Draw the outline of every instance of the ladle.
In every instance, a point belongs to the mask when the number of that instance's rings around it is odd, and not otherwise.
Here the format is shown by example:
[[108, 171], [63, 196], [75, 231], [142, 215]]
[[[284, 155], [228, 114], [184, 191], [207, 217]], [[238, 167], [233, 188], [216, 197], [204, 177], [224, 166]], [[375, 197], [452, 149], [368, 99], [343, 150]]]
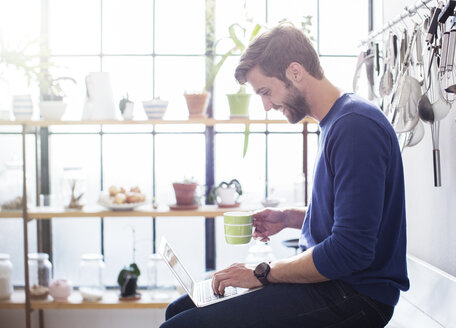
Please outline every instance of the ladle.
[[435, 120], [435, 115], [433, 107], [427, 95], [431, 85], [431, 80], [429, 74], [430, 74], [434, 55], [433, 51], [429, 65], [428, 76], [429, 76], [428, 85], [427, 89], [421, 97], [418, 103], [418, 113], [420, 118], [424, 121], [430, 123], [431, 128], [431, 132], [433, 147], [433, 154], [434, 176], [434, 185], [437, 187], [441, 186], [440, 156], [439, 149], [439, 125], [440, 121]]
[[434, 175], [434, 185], [437, 187], [441, 186], [440, 156], [438, 142], [438, 133], [439, 121], [435, 121], [434, 111], [432, 105], [429, 100], [425, 93], [423, 95], [418, 104], [418, 112], [421, 119], [426, 122], [430, 123], [433, 147], [433, 153]]

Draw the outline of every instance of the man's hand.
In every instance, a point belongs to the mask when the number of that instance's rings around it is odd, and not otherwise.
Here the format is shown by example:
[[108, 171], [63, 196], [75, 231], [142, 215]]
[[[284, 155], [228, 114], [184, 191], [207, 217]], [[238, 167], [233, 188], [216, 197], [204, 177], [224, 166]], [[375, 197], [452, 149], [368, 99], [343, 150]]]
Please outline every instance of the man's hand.
[[266, 242], [269, 240], [269, 236], [273, 235], [279, 232], [286, 227], [285, 218], [285, 213], [280, 210], [267, 208], [253, 214], [253, 226], [256, 228], [253, 234], [253, 238], [260, 238], [261, 241]]
[[214, 274], [212, 282], [212, 287], [215, 295], [224, 295], [225, 288], [229, 286], [235, 287], [250, 288], [254, 288], [262, 286], [261, 282], [254, 276], [254, 268], [250, 268], [244, 264], [235, 263], [229, 267], [223, 270], [219, 271]]

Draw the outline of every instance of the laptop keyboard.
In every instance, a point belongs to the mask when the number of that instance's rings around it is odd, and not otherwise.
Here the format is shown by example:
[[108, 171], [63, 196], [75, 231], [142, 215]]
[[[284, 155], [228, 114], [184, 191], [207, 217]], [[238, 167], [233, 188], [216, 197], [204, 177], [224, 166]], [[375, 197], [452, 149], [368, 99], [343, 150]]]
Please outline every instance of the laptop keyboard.
[[231, 296], [237, 294], [237, 290], [235, 287], [231, 287], [231, 286], [225, 288], [225, 292], [223, 296], [218, 295], [214, 294], [212, 288], [211, 284], [212, 280], [206, 280], [199, 284], [199, 292], [200, 300], [204, 303], [206, 303], [217, 299], [226, 297]]

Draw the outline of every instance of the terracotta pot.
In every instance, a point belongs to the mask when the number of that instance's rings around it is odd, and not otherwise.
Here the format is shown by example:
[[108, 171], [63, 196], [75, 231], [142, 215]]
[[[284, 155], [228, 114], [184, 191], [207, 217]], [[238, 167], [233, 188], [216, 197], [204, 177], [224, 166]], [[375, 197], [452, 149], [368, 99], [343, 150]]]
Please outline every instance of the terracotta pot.
[[210, 97], [210, 93], [206, 92], [198, 94], [184, 94], [186, 101], [189, 113], [189, 117], [204, 117], [206, 112]]
[[195, 183], [173, 183], [173, 187], [175, 192], [176, 200], [176, 204], [179, 205], [191, 205], [195, 203], [195, 195], [197, 184]]

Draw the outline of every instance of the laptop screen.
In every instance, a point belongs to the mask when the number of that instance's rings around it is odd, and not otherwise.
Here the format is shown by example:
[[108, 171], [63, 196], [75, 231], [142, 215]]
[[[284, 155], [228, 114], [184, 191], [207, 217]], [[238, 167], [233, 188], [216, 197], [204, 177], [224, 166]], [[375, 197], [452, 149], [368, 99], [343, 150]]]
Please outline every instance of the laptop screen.
[[179, 260], [174, 252], [164, 238], [163, 238], [161, 242], [160, 248], [160, 252], [164, 259], [168, 264], [175, 274], [178, 279], [189, 294], [193, 294], [193, 287], [194, 283], [193, 280], [185, 269], [182, 264]]

